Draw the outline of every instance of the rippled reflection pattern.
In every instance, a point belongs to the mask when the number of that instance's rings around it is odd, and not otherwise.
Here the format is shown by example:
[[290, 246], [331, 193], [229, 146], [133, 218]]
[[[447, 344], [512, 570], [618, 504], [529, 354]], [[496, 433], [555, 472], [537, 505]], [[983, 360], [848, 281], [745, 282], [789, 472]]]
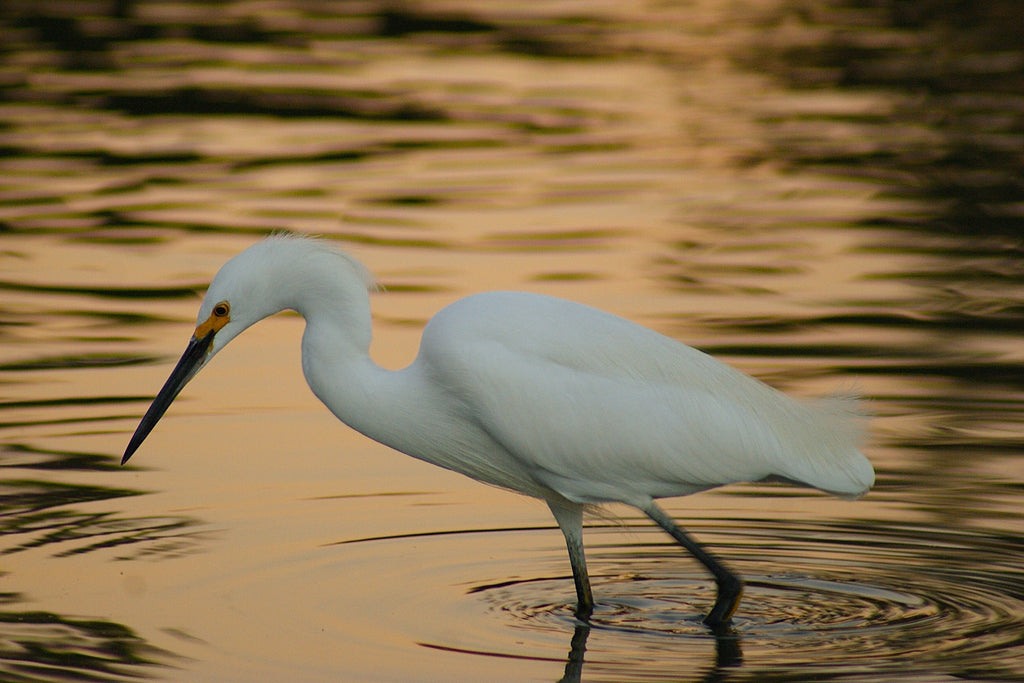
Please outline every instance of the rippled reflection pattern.
[[[1024, 247], [1024, 39], [1016, 0], [977, 3], [699, 0], [692, 2], [311, 2], [296, 0], [10, 0], [0, 3], [0, 436], [0, 678], [7, 680], [606, 680], [1024, 680], [1024, 438]], [[876, 414], [869, 454], [879, 474], [875, 490], [850, 504], [780, 487], [739, 486], [669, 502], [678, 518], [750, 581], [733, 633], [716, 639], [699, 625], [715, 589], [701, 569], [647, 523], [591, 520], [586, 540], [600, 604], [590, 629], [572, 618], [573, 589], [561, 539], [544, 509], [382, 451], [334, 423], [301, 382], [295, 317], [266, 321], [204, 372], [203, 384], [179, 399], [135, 468], [117, 467], [126, 439], [193, 329], [197, 293], [227, 257], [281, 227], [340, 240], [379, 275], [387, 291], [375, 299], [375, 357], [390, 368], [410, 362], [424, 321], [454, 298], [485, 289], [529, 289], [605, 308], [689, 343], [798, 396], [858, 386]]]
[[19, 602], [17, 596], [4, 595], [0, 600], [0, 627], [3, 636], [0, 642], [0, 674], [5, 680], [29, 683], [64, 680], [106, 681], [135, 679], [159, 671], [160, 666], [168, 666], [173, 659], [170, 654], [148, 644], [124, 625], [97, 619], [74, 619], [50, 612], [6, 609], [9, 603]]
[[[603, 544], [595, 554], [595, 583], [606, 598], [599, 603], [586, 637], [585, 671], [614, 680], [651, 680], [696, 663], [711, 671], [746, 663], [742, 676], [768, 676], [780, 666], [800, 669], [786, 680], [853, 675], [874, 676], [903, 674], [915, 669], [957, 677], [1011, 679], [1024, 675], [1021, 659], [1006, 656], [1020, 646], [1024, 623], [1024, 570], [1016, 560], [1019, 540], [976, 534], [949, 534], [926, 528], [873, 524], [868, 526], [775, 524], [750, 519], [741, 525], [695, 529], [746, 575], [744, 610], [734, 617], [734, 633], [710, 647], [711, 636], [701, 622], [702, 611], [714, 598], [713, 589], [694, 563], [685, 561], [671, 545], [651, 538], [657, 532], [628, 527], [644, 539], [638, 544]], [[547, 636], [568, 633], [573, 626], [571, 576], [554, 576], [472, 587], [490, 606], [491, 611], [515, 628]], [[472, 648], [476, 653], [507, 656], [506, 642], [497, 642]], [[656, 660], [636, 659], [633, 649], [657, 652]], [[611, 664], [630, 659], [629, 666]]]

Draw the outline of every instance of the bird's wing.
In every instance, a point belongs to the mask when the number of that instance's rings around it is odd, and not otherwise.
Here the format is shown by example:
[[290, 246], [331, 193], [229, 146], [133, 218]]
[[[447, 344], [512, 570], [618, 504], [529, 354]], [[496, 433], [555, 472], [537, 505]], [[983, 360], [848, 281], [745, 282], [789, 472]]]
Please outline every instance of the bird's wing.
[[[439, 382], [461, 397], [466, 419], [474, 420], [538, 482], [577, 502], [628, 501], [685, 494], [731, 482], [759, 480], [775, 474], [844, 493], [850, 486], [847, 474], [831, 472], [837, 467], [813, 451], [822, 450], [817, 415], [807, 407], [700, 352], [621, 318], [570, 302], [532, 295], [497, 293], [467, 298], [440, 313], [427, 327], [421, 352]], [[800, 465], [787, 468], [780, 465], [787, 457]], [[856, 452], [856, 448], [841, 442], [837, 449]]]
[[[473, 404], [473, 416], [487, 432], [528, 469], [532, 477], [573, 501], [588, 502], [680, 495], [733, 481], [765, 478], [771, 473], [767, 462], [743, 446], [743, 440], [750, 432], [749, 422], [711, 395], [682, 391], [673, 385], [644, 384], [620, 378], [608, 378], [539, 358], [492, 348], [487, 353], [487, 359], [503, 362], [500, 369], [493, 366], [475, 375], [479, 391]], [[746, 423], [739, 430], [736, 422]]]

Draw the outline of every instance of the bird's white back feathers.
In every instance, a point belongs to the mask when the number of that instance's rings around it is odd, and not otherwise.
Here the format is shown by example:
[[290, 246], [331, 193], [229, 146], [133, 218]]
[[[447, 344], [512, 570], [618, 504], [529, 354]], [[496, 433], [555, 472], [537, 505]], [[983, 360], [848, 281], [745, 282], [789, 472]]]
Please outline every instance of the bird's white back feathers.
[[873, 468], [858, 448], [863, 426], [850, 399], [833, 399], [803, 404], [691, 347], [608, 313], [563, 300], [516, 292], [494, 292], [465, 298], [439, 313], [425, 329], [420, 361], [434, 372], [437, 382], [449, 384], [451, 393], [463, 396], [469, 414], [547, 486], [576, 503], [680, 495], [727, 483], [781, 477], [842, 495], [860, 495], [873, 484]]

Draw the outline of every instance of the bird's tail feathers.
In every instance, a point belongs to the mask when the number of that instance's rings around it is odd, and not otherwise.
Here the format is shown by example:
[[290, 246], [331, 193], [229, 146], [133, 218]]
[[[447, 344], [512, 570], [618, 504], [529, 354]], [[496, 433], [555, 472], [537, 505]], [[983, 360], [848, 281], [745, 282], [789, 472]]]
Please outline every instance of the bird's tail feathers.
[[872, 465], [860, 450], [867, 434], [867, 423], [870, 416], [858, 396], [851, 392], [844, 392], [803, 403], [804, 425], [793, 425], [800, 439], [781, 439], [787, 450], [791, 448], [798, 452], [786, 452], [786, 466], [784, 476], [840, 496], [855, 498], [867, 492], [874, 483], [875, 475]]

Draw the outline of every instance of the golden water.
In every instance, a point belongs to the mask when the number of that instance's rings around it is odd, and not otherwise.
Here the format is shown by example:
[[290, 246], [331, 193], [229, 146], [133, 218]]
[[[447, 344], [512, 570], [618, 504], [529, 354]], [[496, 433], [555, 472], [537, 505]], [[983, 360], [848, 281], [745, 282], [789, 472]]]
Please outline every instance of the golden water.
[[[1019, 36], [1003, 29], [1011, 3], [992, 2], [965, 18], [859, 9], [854, 4], [561, 2], [420, 4], [241, 2], [140, 2], [101, 2], [5, 3], [0, 15], [6, 45], [0, 63], [0, 466], [1, 553], [0, 678], [19, 680], [156, 678], [162, 680], [755, 680], [1024, 678], [1024, 560], [1021, 330], [1024, 272], [1020, 235], [1022, 119]], [[222, 262], [269, 231], [283, 228], [333, 237], [377, 273], [386, 291], [374, 295], [375, 359], [396, 368], [413, 359], [423, 323], [443, 305], [474, 291], [508, 288], [548, 293], [604, 308], [706, 350], [792, 394], [815, 395], [856, 385], [876, 414], [868, 452], [879, 474], [875, 491], [856, 503], [785, 487], [737, 486], [665, 503], [677, 518], [749, 580], [733, 638], [717, 640], [699, 624], [714, 589], [698, 565], [631, 509], [590, 521], [586, 535], [598, 608], [589, 631], [571, 617], [574, 594], [562, 538], [544, 506], [406, 458], [361, 437], [334, 420], [304, 386], [299, 363], [300, 319], [285, 314], [252, 328], [193, 381], [126, 469], [116, 465], [129, 435], [190, 336], [199, 294]]]

